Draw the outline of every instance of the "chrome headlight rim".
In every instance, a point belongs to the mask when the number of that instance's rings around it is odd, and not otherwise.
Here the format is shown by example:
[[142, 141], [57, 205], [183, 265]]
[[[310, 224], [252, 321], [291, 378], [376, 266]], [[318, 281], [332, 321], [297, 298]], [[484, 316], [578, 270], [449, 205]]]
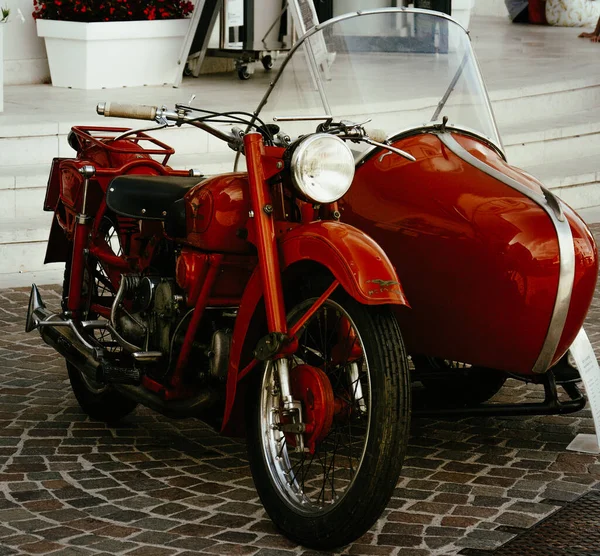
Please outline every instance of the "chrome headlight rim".
[[[298, 141], [294, 146], [291, 156], [290, 167], [292, 182], [295, 188], [305, 199], [316, 204], [326, 204], [335, 202], [344, 196], [349, 189], [354, 178], [355, 164], [354, 156], [346, 143], [337, 136], [325, 133], [314, 133]], [[324, 142], [338, 149], [337, 164], [342, 165], [347, 164], [345, 175], [339, 174], [339, 181], [336, 185], [336, 190], [327, 192], [326, 186], [320, 191], [311, 188], [304, 171], [306, 159], [312, 155], [311, 150], [315, 148], [315, 144]]]

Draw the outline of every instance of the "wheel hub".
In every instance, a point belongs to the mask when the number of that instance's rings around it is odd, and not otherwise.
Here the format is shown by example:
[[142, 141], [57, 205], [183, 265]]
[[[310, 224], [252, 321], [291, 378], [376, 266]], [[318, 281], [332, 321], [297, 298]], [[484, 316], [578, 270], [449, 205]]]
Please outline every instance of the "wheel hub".
[[[333, 391], [329, 378], [321, 369], [303, 363], [293, 368], [290, 373], [291, 390], [292, 396], [302, 404], [303, 416], [303, 422], [306, 427], [304, 442], [310, 452], [314, 453], [316, 445], [326, 437], [332, 425], [335, 408], [335, 403]], [[286, 433], [287, 442], [292, 445], [296, 444], [295, 435]]]

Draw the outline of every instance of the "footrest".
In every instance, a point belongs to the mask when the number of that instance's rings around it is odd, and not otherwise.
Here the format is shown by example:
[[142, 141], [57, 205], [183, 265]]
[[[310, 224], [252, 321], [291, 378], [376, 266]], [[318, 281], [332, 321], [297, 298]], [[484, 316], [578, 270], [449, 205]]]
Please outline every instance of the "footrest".
[[98, 369], [98, 377], [99, 381], [106, 383], [132, 384], [136, 385], [140, 383], [142, 374], [140, 370], [132, 367], [120, 367], [104, 361]]

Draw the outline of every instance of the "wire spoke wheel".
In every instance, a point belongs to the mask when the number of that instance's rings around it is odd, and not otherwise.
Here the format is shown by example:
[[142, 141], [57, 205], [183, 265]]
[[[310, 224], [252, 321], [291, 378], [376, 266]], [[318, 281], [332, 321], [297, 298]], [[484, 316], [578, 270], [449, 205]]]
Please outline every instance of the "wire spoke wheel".
[[[85, 311], [89, 320], [106, 320], [93, 309], [102, 307], [107, 310], [112, 307], [116, 291], [110, 279], [108, 268], [100, 261], [90, 256], [85, 270], [82, 297], [86, 298], [86, 307]], [[101, 240], [112, 255], [121, 257], [124, 253], [116, 224], [108, 217], [104, 217], [100, 225], [99, 232]], [[121, 346], [115, 341], [106, 329], [94, 329], [90, 334], [92, 340], [109, 353], [117, 355], [123, 351]]]
[[[407, 364], [397, 324], [388, 308], [373, 308], [360, 305], [342, 292], [328, 299], [308, 321], [298, 334], [298, 350], [288, 361], [292, 396], [302, 405], [302, 421], [306, 430], [301, 440], [289, 427], [294, 424], [294, 414], [284, 410], [276, 362], [268, 362], [251, 392], [248, 440], [249, 458], [257, 490], [270, 517], [288, 536], [304, 545], [319, 548], [330, 548], [348, 543], [361, 535], [373, 524], [387, 504], [398, 478], [408, 435], [409, 410]], [[312, 305], [319, 295], [313, 295], [297, 302], [288, 314], [288, 322], [293, 325]]]
[[[274, 365], [270, 364], [265, 372], [260, 405], [264, 416], [262, 432], [266, 439], [264, 446], [271, 473], [291, 503], [299, 512], [316, 513], [326, 512], [341, 500], [352, 484], [363, 461], [369, 429], [371, 398], [370, 394], [371, 388], [368, 362], [363, 354], [353, 361], [333, 359], [331, 352], [345, 342], [349, 342], [348, 348], [363, 352], [363, 344], [350, 317], [342, 306], [332, 301], [327, 301], [306, 325], [299, 335], [299, 349], [291, 370], [292, 375], [299, 366], [309, 364], [322, 370], [330, 384], [337, 402], [338, 412], [321, 442], [311, 450], [300, 452], [296, 450], [295, 435], [285, 434], [276, 428], [286, 420], [280, 396], [279, 380]], [[294, 322], [309, 308], [313, 300], [308, 300], [296, 307], [290, 315], [290, 321]], [[340, 327], [341, 322], [351, 323], [347, 332]], [[358, 368], [355, 377], [351, 375], [353, 368]]]
[[[95, 419], [107, 422], [116, 422], [134, 410], [138, 404], [118, 392], [110, 385], [90, 377], [72, 364], [66, 363], [72, 390], [80, 406], [86, 414]], [[81, 296], [83, 303], [80, 313], [88, 320], [101, 320], [104, 318], [96, 312], [101, 307], [107, 310], [112, 306], [116, 292], [110, 280], [108, 270], [95, 258], [89, 257], [84, 269]], [[99, 228], [100, 238], [114, 255], [122, 256], [123, 252], [117, 226], [110, 217], [104, 217]], [[86, 333], [90, 342], [95, 343], [107, 352], [116, 357], [122, 352], [121, 346], [114, 341], [108, 331], [101, 329], [95, 329]], [[69, 289], [71, 264], [68, 260], [65, 269], [65, 276], [63, 284], [63, 306], [65, 306]]]

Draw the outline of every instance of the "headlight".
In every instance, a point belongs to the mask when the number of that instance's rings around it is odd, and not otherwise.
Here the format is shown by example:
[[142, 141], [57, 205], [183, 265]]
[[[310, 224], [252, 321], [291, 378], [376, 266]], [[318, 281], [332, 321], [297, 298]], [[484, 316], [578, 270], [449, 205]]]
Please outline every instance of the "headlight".
[[314, 134], [303, 140], [293, 153], [291, 161], [292, 180], [300, 192], [310, 200], [316, 203], [331, 203], [341, 198], [348, 190], [353, 180], [355, 168], [354, 158], [348, 146], [340, 138], [327, 134]]

